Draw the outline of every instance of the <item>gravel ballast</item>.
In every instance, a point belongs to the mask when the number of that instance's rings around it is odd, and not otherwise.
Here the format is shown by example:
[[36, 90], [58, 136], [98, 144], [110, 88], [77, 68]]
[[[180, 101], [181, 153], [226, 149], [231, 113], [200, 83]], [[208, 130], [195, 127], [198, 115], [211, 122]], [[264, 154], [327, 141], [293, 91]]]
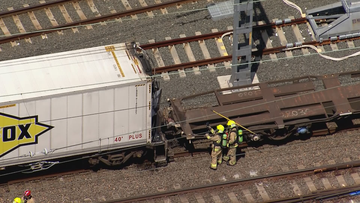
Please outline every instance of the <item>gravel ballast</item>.
[[[245, 150], [245, 157], [240, 158], [236, 166], [232, 167], [222, 164], [216, 172], [209, 169], [210, 155], [179, 159], [171, 163], [167, 167], [150, 170], [140, 170], [136, 164], [121, 170], [107, 170], [103, 169], [96, 172], [81, 174], [77, 177], [73, 176], [42, 180], [4, 186], [0, 186], [0, 202], [10, 202], [14, 197], [22, 195], [23, 190], [31, 189], [38, 202], [97, 202], [143, 194], [147, 194], [172, 189], [176, 183], [183, 188], [220, 181], [224, 179], [231, 180], [236, 177], [243, 178], [249, 177], [253, 174], [261, 175], [275, 173], [281, 171], [298, 169], [299, 165], [308, 168], [312, 167], [316, 164], [325, 165], [330, 159], [338, 163], [343, 163], [345, 158], [352, 160], [359, 160], [359, 147], [358, 132], [340, 133], [324, 137], [316, 137], [309, 140], [299, 140], [280, 146], [271, 146], [267, 145], [256, 149], [249, 148]], [[58, 52], [122, 42], [135, 41], [145, 45], [151, 39], [158, 41], [164, 41], [165, 37], [178, 38], [181, 33], [191, 37], [197, 31], [209, 34], [214, 27], [221, 31], [232, 25], [232, 19], [226, 19], [215, 22], [208, 18], [209, 13], [205, 10], [200, 10], [187, 15], [175, 14], [179, 11], [205, 8], [207, 1], [200, 1], [193, 4], [183, 5], [180, 10], [173, 8], [168, 10], [170, 15], [161, 15], [159, 11], [153, 12], [157, 15], [154, 19], [144, 18], [137, 20], [125, 20], [121, 23], [107, 23], [107, 25], [94, 25], [92, 29], [78, 28], [80, 33], [75, 33], [71, 30], [63, 30], [64, 36], [56, 33], [48, 34], [48, 40], [40, 37], [33, 38], [31, 44], [21, 40], [19, 46], [13, 47], [9, 44], [1, 44], [0, 60], [5, 60]], [[282, 79], [287, 79], [307, 75], [318, 75], [358, 70], [356, 57], [344, 61], [338, 62], [323, 59], [317, 55], [296, 57], [292, 59], [281, 59], [276, 62], [267, 61], [265, 56], [263, 61], [259, 66], [257, 74], [261, 82]], [[216, 77], [231, 74], [230, 69], [221, 68], [219, 64], [215, 72], [207, 70], [202, 71], [200, 76], [188, 71], [186, 78], [180, 78], [178, 73], [170, 74], [170, 81], [164, 81], [159, 77], [163, 91], [163, 102], [168, 98], [177, 98], [220, 88]], [[260, 15], [257, 20], [285, 19], [289, 16], [300, 17], [299, 12], [287, 6], [280, 0], [267, 0], [260, 3], [267, 15]], [[310, 0], [294, 0], [303, 10], [337, 2], [337, 0], [314, 1]], [[24, 2], [32, 4], [38, 1], [18, 1], [2, 0], [2, 12], [8, 7], [20, 8]], [[215, 104], [212, 97], [202, 97], [188, 105], [198, 106]], [[212, 57], [220, 56], [215, 42], [206, 42], [207, 46]], [[345, 56], [355, 51], [341, 51], [330, 54], [335, 57]], [[101, 8], [100, 3], [106, 4], [111, 1], [93, 1], [99, 5], [99, 11], [109, 9], [104, 4]], [[193, 50], [196, 59], [203, 59], [202, 53], [199, 48]], [[39, 21], [49, 22], [45, 15], [38, 15]], [[185, 62], [187, 58], [184, 52], [178, 51], [181, 59]], [[168, 52], [164, 61], [173, 62], [171, 56]], [[115, 9], [120, 10], [119, 1], [113, 1]], [[298, 182], [304, 192], [308, 190], [303, 182]], [[267, 192], [271, 195], [277, 193], [266, 187]], [[230, 51], [228, 39], [223, 39]], [[282, 195], [287, 197], [291, 190]], [[54, 15], [62, 15], [54, 11]], [[76, 12], [73, 8], [69, 12]], [[14, 26], [11, 30], [17, 30]], [[68, 14], [76, 16], [75, 13]]]

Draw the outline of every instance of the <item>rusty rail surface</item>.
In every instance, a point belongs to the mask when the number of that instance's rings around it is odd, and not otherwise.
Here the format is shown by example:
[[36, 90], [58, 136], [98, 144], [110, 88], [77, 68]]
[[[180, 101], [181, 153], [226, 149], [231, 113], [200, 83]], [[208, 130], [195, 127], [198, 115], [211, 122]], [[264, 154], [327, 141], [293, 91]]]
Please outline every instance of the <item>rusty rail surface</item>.
[[[154, 73], [156, 74], [160, 74], [164, 72], [175, 71], [179, 70], [180, 69], [185, 69], [200, 66], [206, 66], [210, 64], [223, 63], [221, 62], [231, 61], [232, 59], [232, 55], [227, 55], [229, 56], [225, 56], [214, 58], [189, 62], [180, 64], [176, 64], [168, 66], [160, 67], [154, 69]], [[274, 54], [286, 51], [287, 46], [279, 46], [279, 47], [260, 49], [252, 52], [252, 56], [261, 56], [265, 55]], [[319, 42], [315, 41], [307, 42], [302, 43], [302, 45], [306, 45], [321, 46], [325, 45], [334, 44], [347, 41], [359, 40], [360, 38], [360, 37], [356, 37], [352, 38], [345, 39], [329, 40], [331, 39], [322, 41], [324, 42]], [[296, 47], [295, 45], [294, 43], [294, 47]], [[185, 43], [185, 40], [184, 42], [181, 43]], [[222, 33], [224, 32], [219, 32]], [[197, 39], [200, 40], [202, 39]]]
[[232, 55], [228, 55], [230, 56], [226, 56], [220, 57], [207, 59], [190, 62], [180, 64], [176, 64], [168, 66], [155, 68], [153, 72], [156, 74], [161, 74], [159, 73], [165, 72], [176, 71], [180, 69], [185, 69], [200, 66], [205, 66], [211, 64], [221, 63], [225, 61], [231, 61], [232, 57]]
[[[207, 130], [206, 123], [208, 122], [213, 126], [226, 123], [226, 120], [213, 113], [213, 110], [218, 112], [244, 126], [252, 131], [275, 138], [278, 136], [277, 132], [288, 135], [293, 134], [295, 128], [303, 126], [309, 127], [314, 135], [333, 133], [346, 127], [357, 125], [360, 115], [360, 81], [359, 79], [360, 71], [321, 76], [308, 76], [299, 78], [255, 84], [231, 88], [221, 89], [180, 99], [174, 99], [170, 100], [172, 109], [171, 115], [174, 121], [180, 124], [184, 135], [189, 139], [194, 139], [197, 133], [203, 132]], [[207, 94], [214, 94], [218, 102], [218, 106], [184, 110], [182, 101]], [[340, 81], [340, 77], [346, 77], [350, 80], [357, 80], [357, 84], [345, 85]]]
[[3, 18], [12, 15], [16, 15], [41, 9], [46, 8], [50, 6], [60, 5], [66, 3], [71, 2], [78, 1], [80, 0], [60, 0], [52, 2], [47, 2], [42, 4], [38, 4], [31, 6], [9, 11], [0, 12], [0, 18]]
[[0, 44], [33, 37], [51, 33], [62, 30], [70, 29], [76, 26], [93, 24], [94, 23], [98, 23], [103, 22], [109, 20], [137, 14], [144, 13], [148, 11], [158, 10], [159, 9], [176, 5], [181, 4], [192, 2], [196, 2], [198, 0], [174, 0], [174, 1], [158, 4], [153, 5], [141, 8], [135, 9], [130, 10], [119, 13], [111, 14], [93, 18], [94, 19], [83, 20], [58, 26], [52, 27], [48, 30], [44, 30], [34, 31], [31, 33], [13, 35], [8, 37], [0, 38]]
[[[231, 30], [227, 30], [218, 32], [192, 36], [181, 38], [179, 38], [141, 45], [140, 47], [145, 50], [170, 46], [204, 40], [211, 39], [219, 38], [224, 34], [233, 31]], [[160, 74], [164, 72], [176, 71], [181, 69], [185, 69], [194, 67], [205, 66], [212, 64], [220, 63], [233, 60], [231, 55], [195, 61], [185, 63], [177, 64], [161, 67], [154, 68], [154, 74]], [[266, 24], [254, 26], [253, 29], [260, 29], [281, 27], [288, 26], [305, 23], [307, 22], [307, 18], [300, 18], [298, 19], [292, 19], [291, 22], [281, 24], [277, 25], [273, 23]], [[286, 51], [287, 47], [285, 46], [280, 46], [278, 47], [259, 49], [252, 52], [252, 56], [261, 56], [265, 55], [274, 54]], [[332, 40], [328, 39], [321, 42], [313, 41], [305, 42], [300, 45], [307, 45], [320, 46], [339, 43], [341, 42], [348, 41], [359, 40], [360, 37], [355, 37], [351, 38]], [[323, 21], [323, 19], [318, 19], [319, 22]], [[293, 47], [297, 46], [294, 42]]]
[[[185, 43], [194, 42], [194, 41], [212, 39], [220, 37], [224, 34], [228, 32], [232, 32], [234, 30], [225, 30], [227, 31], [223, 31], [211, 33], [200, 35], [191, 36], [182, 38], [179, 38], [162, 41], [146, 44], [141, 45], [142, 49], [146, 50], [154, 48], [159, 48], [174, 45]], [[301, 18], [297, 19], [292, 19], [291, 22], [278, 25], [274, 24], [276, 23], [272, 23], [266, 24], [253, 26], [254, 30], [270, 28], [283, 27], [298, 24], [306, 23], [308, 19], [304, 18]]]
[[58, 177], [65, 176], [76, 176], [79, 174], [88, 173], [92, 172], [91, 170], [79, 169], [77, 170], [65, 172], [61, 172], [50, 174], [40, 176], [36, 177], [23, 178], [15, 180], [11, 180], [6, 183], [6, 184], [11, 185], [11, 184], [15, 184], [32, 181], [36, 181], [42, 179]]
[[[115, 200], [107, 201], [105, 203], [120, 203], [144, 201], [152, 199], [157, 199], [177, 195], [181, 195], [191, 193], [193, 194], [206, 191], [223, 188], [230, 188], [241, 184], [273, 178], [279, 179], [282, 178], [296, 177], [302, 175], [312, 175], [324, 172], [328, 172], [335, 171], [343, 169], [349, 169], [360, 166], [360, 161], [354, 161], [350, 162], [341, 164], [328, 165], [324, 166], [305, 169], [302, 169], [274, 174], [259, 176], [248, 178], [242, 179], [211, 184], [207, 185], [188, 188], [167, 191], [153, 194], [145, 195], [138, 196]], [[326, 190], [319, 192], [318, 195], [322, 192], [325, 194], [330, 191], [332, 192], [337, 191], [343, 191], [343, 189], [353, 188], [352, 186], [347, 188], [342, 188], [330, 190]], [[300, 196], [296, 198], [301, 198]], [[357, 188], [360, 186], [356, 186]]]

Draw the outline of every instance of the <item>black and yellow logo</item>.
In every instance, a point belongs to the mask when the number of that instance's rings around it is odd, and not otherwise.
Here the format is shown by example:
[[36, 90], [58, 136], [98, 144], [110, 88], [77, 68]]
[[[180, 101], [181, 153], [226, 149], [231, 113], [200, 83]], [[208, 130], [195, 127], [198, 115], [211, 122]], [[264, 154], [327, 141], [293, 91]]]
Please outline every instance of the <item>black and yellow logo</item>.
[[1, 157], [14, 150], [21, 146], [27, 145], [38, 144], [38, 136], [44, 133], [53, 128], [53, 126], [48, 125], [38, 122], [38, 116], [25, 117], [23, 118], [18, 117], [2, 113], [0, 113], [0, 157]]

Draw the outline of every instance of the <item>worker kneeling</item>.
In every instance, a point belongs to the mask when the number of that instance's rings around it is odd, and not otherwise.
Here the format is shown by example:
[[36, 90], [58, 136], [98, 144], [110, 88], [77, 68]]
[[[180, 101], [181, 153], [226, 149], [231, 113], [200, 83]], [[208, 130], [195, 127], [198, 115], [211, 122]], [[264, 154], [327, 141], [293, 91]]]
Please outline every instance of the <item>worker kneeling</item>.
[[227, 144], [228, 152], [226, 156], [224, 156], [224, 161], [229, 161], [228, 164], [228, 165], [232, 166], [236, 164], [236, 153], [238, 145], [238, 143], [240, 143], [243, 141], [242, 130], [237, 128], [237, 127], [236, 123], [232, 120], [229, 120], [227, 124], [229, 130], [228, 135], [229, 133], [229, 140]]
[[217, 129], [215, 132], [212, 128], [210, 130], [213, 136], [211, 136], [208, 134], [206, 134], [207, 139], [211, 139], [209, 140], [213, 141], [212, 148], [211, 157], [212, 157], [210, 169], [216, 170], [217, 169], [217, 165], [222, 163], [222, 147], [221, 149], [222, 134], [224, 133], [224, 129], [225, 129], [223, 125], [219, 125], [218, 124]]

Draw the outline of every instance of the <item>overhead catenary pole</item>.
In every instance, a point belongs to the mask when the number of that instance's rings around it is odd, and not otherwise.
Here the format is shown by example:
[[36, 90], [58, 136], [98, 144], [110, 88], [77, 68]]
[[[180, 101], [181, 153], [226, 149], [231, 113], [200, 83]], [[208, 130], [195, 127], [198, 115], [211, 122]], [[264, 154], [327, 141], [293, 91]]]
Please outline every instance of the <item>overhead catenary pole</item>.
[[252, 41], [253, 19], [253, 0], [234, 0], [234, 6], [233, 39], [233, 43], [232, 66], [232, 72], [231, 77], [229, 82], [233, 86], [237, 86], [246, 85], [251, 83], [251, 70], [252, 62], [251, 64], [252, 56]]

